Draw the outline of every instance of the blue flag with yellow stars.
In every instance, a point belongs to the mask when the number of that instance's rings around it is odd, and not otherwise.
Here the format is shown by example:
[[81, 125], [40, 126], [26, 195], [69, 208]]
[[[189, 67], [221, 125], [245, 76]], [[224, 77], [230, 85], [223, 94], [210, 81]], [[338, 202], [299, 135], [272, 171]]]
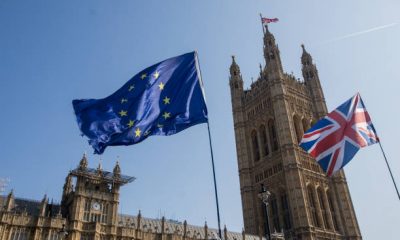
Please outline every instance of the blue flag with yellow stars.
[[196, 52], [192, 52], [168, 59], [147, 68], [137, 74], [112, 95], [102, 99], [73, 100], [73, 106], [79, 127], [83, 135], [89, 137], [89, 143], [94, 149], [96, 154], [102, 154], [107, 146], [130, 145], [138, 143], [152, 135], [171, 135], [197, 124], [208, 122], [207, 111]]

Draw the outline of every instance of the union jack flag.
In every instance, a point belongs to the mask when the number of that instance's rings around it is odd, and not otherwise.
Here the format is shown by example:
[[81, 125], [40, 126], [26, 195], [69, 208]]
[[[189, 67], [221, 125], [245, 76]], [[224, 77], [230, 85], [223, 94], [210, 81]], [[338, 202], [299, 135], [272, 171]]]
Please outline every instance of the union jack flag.
[[352, 159], [359, 149], [379, 142], [378, 138], [370, 117], [358, 92], [355, 96], [348, 100], [326, 116], [320, 120], [308, 130], [304, 134], [302, 141], [300, 142], [300, 146], [313, 157], [314, 157], [329, 177], [343, 167]]
[[268, 18], [262, 17], [261, 19], [263, 24], [274, 23], [279, 21], [279, 19], [277, 18]]

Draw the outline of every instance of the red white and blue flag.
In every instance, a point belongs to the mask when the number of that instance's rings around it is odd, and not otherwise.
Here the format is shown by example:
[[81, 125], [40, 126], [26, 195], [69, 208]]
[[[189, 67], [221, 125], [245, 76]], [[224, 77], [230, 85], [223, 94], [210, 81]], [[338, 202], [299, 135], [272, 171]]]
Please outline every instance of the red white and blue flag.
[[279, 21], [279, 19], [277, 18], [268, 18], [262, 17], [261, 19], [263, 24], [274, 23]]
[[360, 148], [368, 146], [377, 143], [379, 139], [373, 126], [371, 119], [358, 92], [356, 95], [341, 105], [336, 109], [320, 120], [313, 126], [305, 132], [302, 140], [299, 145], [313, 157], [314, 157], [329, 177], [343, 167], [353, 158]]

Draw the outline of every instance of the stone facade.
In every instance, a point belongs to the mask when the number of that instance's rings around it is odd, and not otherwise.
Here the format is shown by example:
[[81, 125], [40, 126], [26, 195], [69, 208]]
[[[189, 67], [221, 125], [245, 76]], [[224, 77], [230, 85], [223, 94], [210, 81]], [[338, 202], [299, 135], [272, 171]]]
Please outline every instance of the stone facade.
[[[230, 68], [230, 84], [233, 115], [244, 222], [246, 233], [257, 234], [264, 233], [268, 231], [283, 231], [286, 239], [362, 239], [352, 203], [344, 172], [340, 172], [328, 179], [316, 162], [305, 152], [298, 145], [305, 130], [327, 113], [327, 109], [316, 66], [313, 62], [311, 56], [302, 45], [303, 51], [301, 59], [304, 82], [284, 72], [280, 57], [280, 53], [273, 34], [266, 27], [264, 35], [264, 55], [266, 63], [264, 68], [260, 67], [260, 73], [258, 79], [245, 91], [240, 69], [233, 56]], [[264, 186], [271, 194], [269, 198], [267, 210], [257, 195]]]
[[[140, 211], [137, 216], [118, 214], [119, 196], [120, 187], [134, 180], [134, 178], [122, 175], [118, 162], [112, 172], [103, 171], [100, 165], [97, 169], [89, 168], [85, 154], [80, 162], [79, 166], [68, 174], [64, 186], [61, 204], [56, 204], [48, 201], [46, 195], [42, 201], [38, 201], [16, 198], [12, 192], [6, 196], [0, 197], [0, 240], [133, 240], [196, 240], [219, 239], [217, 230], [208, 228], [207, 223], [203, 226], [195, 226], [180, 222], [164, 219], [152, 219], [142, 217]], [[225, 226], [222, 235], [225, 240], [264, 240], [259, 236], [254, 236], [243, 233], [228, 232]]]

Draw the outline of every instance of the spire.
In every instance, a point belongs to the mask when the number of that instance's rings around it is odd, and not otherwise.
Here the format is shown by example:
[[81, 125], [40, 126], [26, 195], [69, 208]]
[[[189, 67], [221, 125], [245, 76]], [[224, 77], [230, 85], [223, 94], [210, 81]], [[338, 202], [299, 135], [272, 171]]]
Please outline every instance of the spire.
[[270, 32], [267, 26], [265, 26], [264, 42], [264, 56], [266, 63], [266, 67], [267, 73], [269, 73], [271, 77], [275, 78], [279, 78], [280, 77], [275, 75], [277, 74], [279, 75], [283, 74], [283, 70], [280, 58], [280, 52], [278, 47], [276, 43], [275, 44], [275, 39], [274, 35]]
[[310, 54], [305, 50], [305, 48], [304, 44], [301, 44], [302, 50], [302, 54], [301, 61], [303, 65], [307, 66], [312, 64], [312, 58]]
[[102, 173], [102, 163], [100, 162], [97, 168], [97, 172], [100, 176]]
[[302, 55], [301, 59], [302, 65], [302, 72], [304, 80], [305, 85], [309, 88], [313, 102], [313, 109], [315, 114], [317, 118], [324, 116], [327, 112], [327, 110], [324, 96], [319, 78], [318, 71], [316, 66], [313, 62], [311, 55], [307, 51], [302, 43]]
[[86, 156], [86, 151], [83, 155], [83, 156], [79, 164], [79, 170], [82, 170], [83, 171], [87, 169], [88, 165], [87, 157]]
[[13, 188], [8, 195], [5, 207], [6, 211], [11, 211], [12, 207], [13, 209], [14, 203], [14, 193]]
[[114, 177], [120, 177], [121, 173], [120, 164], [119, 166], [119, 161], [117, 161], [115, 166], [113, 170]]
[[41, 202], [39, 211], [39, 215], [41, 216], [45, 216], [46, 209], [48, 201], [47, 194], [45, 194]]
[[231, 77], [236, 76], [240, 76], [240, 69], [238, 65], [235, 60], [235, 56], [233, 54], [232, 56], [232, 63], [230, 67], [230, 71]]
[[224, 225], [224, 239], [228, 239], [228, 233], [226, 225]]

